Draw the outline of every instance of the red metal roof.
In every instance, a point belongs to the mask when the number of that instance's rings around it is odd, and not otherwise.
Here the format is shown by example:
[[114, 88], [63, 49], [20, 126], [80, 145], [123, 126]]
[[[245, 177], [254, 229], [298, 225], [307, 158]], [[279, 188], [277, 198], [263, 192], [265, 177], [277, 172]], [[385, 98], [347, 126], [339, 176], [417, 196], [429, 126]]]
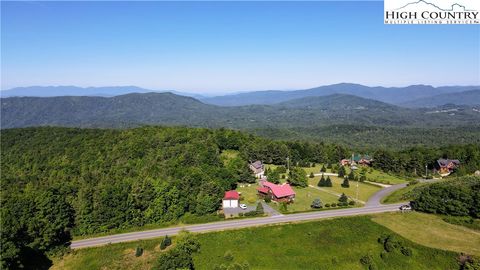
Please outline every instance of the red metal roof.
[[226, 192], [225, 193], [223, 200], [224, 199], [238, 200], [239, 198], [240, 197], [238, 192], [234, 190], [231, 190]]
[[289, 184], [287, 184], [277, 185], [267, 181], [262, 182], [263, 186], [269, 188], [275, 196], [275, 197], [279, 198], [284, 197], [295, 195], [295, 193]]
[[257, 189], [259, 192], [267, 194], [269, 190], [267, 187], [258, 187]]

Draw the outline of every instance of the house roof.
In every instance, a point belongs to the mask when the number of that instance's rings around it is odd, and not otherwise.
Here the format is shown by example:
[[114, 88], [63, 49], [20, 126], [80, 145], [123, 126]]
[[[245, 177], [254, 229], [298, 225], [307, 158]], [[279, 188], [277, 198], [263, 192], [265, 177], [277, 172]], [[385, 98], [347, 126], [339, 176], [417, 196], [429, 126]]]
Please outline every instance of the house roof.
[[239, 198], [240, 197], [238, 192], [234, 190], [229, 190], [231, 191], [226, 191], [223, 199], [238, 200]]
[[255, 169], [259, 169], [263, 168], [263, 163], [260, 161], [256, 161], [251, 164]]
[[267, 181], [263, 181], [263, 186], [269, 188], [275, 196], [275, 197], [279, 198], [289, 196], [295, 195], [295, 193], [289, 184], [276, 185], [276, 184]]
[[443, 159], [438, 159], [437, 162], [439, 165], [443, 167], [448, 166], [448, 165], [451, 161], [454, 165], [459, 165], [460, 163], [460, 161], [459, 160]]
[[264, 194], [268, 193], [269, 189], [266, 187], [258, 187], [257, 190], [258, 191], [262, 193], [266, 193]]

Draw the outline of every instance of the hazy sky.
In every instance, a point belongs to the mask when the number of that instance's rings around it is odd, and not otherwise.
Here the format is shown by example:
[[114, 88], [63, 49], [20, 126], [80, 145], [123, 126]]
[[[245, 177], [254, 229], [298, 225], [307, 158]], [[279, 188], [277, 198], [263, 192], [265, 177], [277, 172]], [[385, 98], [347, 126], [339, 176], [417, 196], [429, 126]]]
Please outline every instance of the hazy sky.
[[220, 92], [269, 89], [297, 89], [342, 82], [351, 82], [369, 85], [400, 86], [415, 84], [450, 85], [465, 85], [480, 84], [480, 25], [383, 25], [383, 2], [152, 2], [9, 2], [1, 1], [2, 90], [18, 86], [45, 85], [105, 86], [132, 85], [158, 90], [174, 90], [194, 92]]

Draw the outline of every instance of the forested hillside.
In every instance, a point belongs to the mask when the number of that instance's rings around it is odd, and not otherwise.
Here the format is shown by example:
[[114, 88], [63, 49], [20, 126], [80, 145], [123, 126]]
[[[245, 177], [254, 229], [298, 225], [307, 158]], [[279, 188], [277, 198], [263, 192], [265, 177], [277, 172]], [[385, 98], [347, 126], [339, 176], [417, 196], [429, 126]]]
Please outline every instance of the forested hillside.
[[373, 100], [342, 94], [298, 99], [270, 106], [264, 105], [233, 107], [220, 107], [203, 103], [193, 98], [167, 93], [147, 93], [145, 94], [131, 94], [109, 98], [99, 97], [61, 97], [41, 98], [27, 97], [2, 99], [1, 114], [2, 128], [8, 128], [49, 125], [83, 127], [131, 127], [145, 124], [184, 125], [202, 127], [221, 127], [242, 129], [277, 128], [289, 129], [342, 124], [347, 125], [426, 127], [479, 126], [480, 114], [478, 109], [465, 106], [449, 106], [433, 109], [407, 109]]
[[[214, 215], [219, 206], [224, 191], [235, 187], [237, 182], [253, 181], [247, 166], [248, 161], [258, 160], [283, 166], [288, 156], [293, 164], [302, 161], [332, 164], [351, 154], [352, 150], [335, 144], [294, 141], [274, 141], [231, 130], [221, 129], [214, 130], [204, 129], [164, 127], [146, 127], [122, 130], [40, 127], [1, 130], [1, 202], [2, 264], [15, 265], [17, 260], [31, 257], [32, 252], [43, 254], [67, 245], [72, 235], [84, 235], [120, 228], [174, 222], [185, 216], [204, 216]], [[459, 146], [448, 146], [437, 148], [410, 148], [399, 152], [390, 150], [372, 148], [368, 152], [375, 160], [374, 167], [392, 173], [413, 175], [416, 170], [420, 176], [426, 163], [432, 165], [438, 157], [457, 158], [463, 163], [457, 175], [471, 173], [480, 167], [480, 144]], [[239, 156], [224, 160], [220, 157], [223, 150], [237, 150]]]

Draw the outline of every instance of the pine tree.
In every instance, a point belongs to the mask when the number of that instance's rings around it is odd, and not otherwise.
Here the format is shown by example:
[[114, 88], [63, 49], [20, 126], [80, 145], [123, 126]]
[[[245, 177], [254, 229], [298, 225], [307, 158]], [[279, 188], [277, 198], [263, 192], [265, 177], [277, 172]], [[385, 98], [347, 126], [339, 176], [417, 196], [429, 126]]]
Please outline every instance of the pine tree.
[[326, 169], [324, 165], [322, 165], [322, 167], [320, 171], [321, 172], [326, 172]]
[[340, 166], [339, 170], [338, 171], [338, 177], [344, 177], [346, 172], [345, 169], [345, 167], [344, 166]]
[[349, 175], [348, 176], [349, 181], [350, 180], [354, 180], [355, 179], [355, 175], [353, 171], [354, 170], [350, 171]]
[[264, 214], [264, 209], [262, 204], [260, 203], [258, 203], [256, 207], [256, 210], [257, 214]]
[[325, 182], [325, 186], [328, 187], [332, 187], [333, 185], [331, 180], [329, 176], [327, 176], [327, 178]]
[[348, 197], [344, 194], [346, 193], [342, 193], [342, 194], [338, 200], [340, 203], [344, 204], [344, 205], [348, 203]]
[[350, 187], [349, 183], [349, 179], [346, 177], [345, 176], [343, 183], [340, 185], [344, 188], [348, 188]]
[[314, 178], [314, 174], [315, 173], [311, 172], [309, 177], [312, 178]]
[[326, 181], [323, 174], [322, 175], [317, 185], [318, 187], [322, 187], [326, 186]]

